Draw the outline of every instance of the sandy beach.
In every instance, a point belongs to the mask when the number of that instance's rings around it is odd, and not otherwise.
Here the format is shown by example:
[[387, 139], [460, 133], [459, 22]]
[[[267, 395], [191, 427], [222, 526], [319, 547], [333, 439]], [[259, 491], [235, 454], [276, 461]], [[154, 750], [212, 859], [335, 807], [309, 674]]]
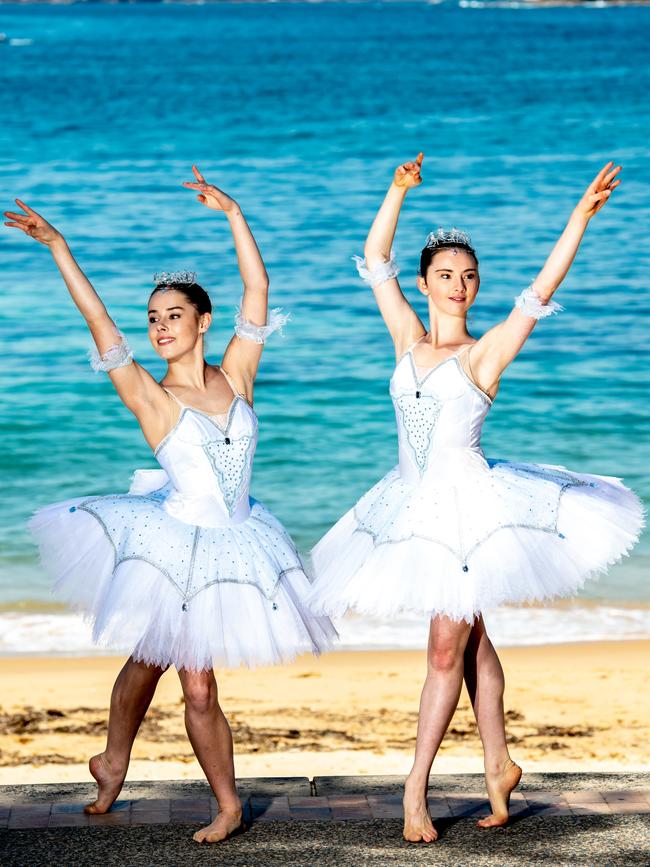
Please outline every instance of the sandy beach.
[[[221, 702], [233, 727], [238, 776], [406, 773], [414, 744], [419, 691], [424, 673], [424, 653], [409, 651], [361, 652], [334, 652], [320, 659], [303, 657], [287, 667], [218, 672]], [[506, 715], [513, 756], [529, 770], [650, 769], [647, 745], [650, 741], [650, 640], [556, 645], [505, 649], [500, 652], [507, 677]], [[0, 678], [3, 687], [0, 714], [0, 784], [88, 779], [86, 759], [103, 747], [110, 689], [123, 660], [117, 657], [65, 658], [0, 658]], [[184, 732], [182, 697], [176, 673], [170, 670], [164, 677], [134, 748], [130, 779], [198, 778], [202, 776]], [[480, 744], [467, 696], [464, 692], [434, 768], [441, 772], [481, 771]]]

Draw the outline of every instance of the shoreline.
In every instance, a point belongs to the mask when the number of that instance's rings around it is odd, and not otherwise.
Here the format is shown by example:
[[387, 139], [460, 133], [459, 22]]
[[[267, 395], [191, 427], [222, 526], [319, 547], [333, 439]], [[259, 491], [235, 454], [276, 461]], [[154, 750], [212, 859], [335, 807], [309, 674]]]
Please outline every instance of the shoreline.
[[[569, 643], [628, 641], [644, 640], [650, 636], [650, 603], [644, 600], [628, 600], [572, 599], [555, 601], [546, 605], [508, 606], [486, 611], [484, 616], [489, 635], [497, 648], [536, 647]], [[56, 602], [48, 603], [30, 599], [22, 602], [0, 604], [0, 659], [17, 658], [57, 657], [62, 659], [105, 656], [120, 657], [127, 653], [126, 649], [99, 647], [92, 642], [90, 625], [77, 613]], [[388, 622], [350, 614], [335, 621], [341, 637], [333, 652], [420, 650], [426, 646], [428, 634], [428, 617], [405, 614]]]
[[[233, 731], [238, 776], [307, 776], [337, 774], [405, 774], [409, 769], [414, 744], [420, 688], [425, 674], [425, 651], [340, 651], [316, 659], [304, 656], [289, 665], [273, 668], [217, 671], [222, 705]], [[502, 649], [500, 653], [506, 674], [506, 724], [513, 758], [529, 771], [650, 770], [647, 744], [650, 740], [650, 640], [576, 643]], [[40, 657], [1, 657], [0, 676], [4, 687], [0, 717], [0, 784], [89, 780], [86, 759], [103, 748], [111, 686], [123, 660], [118, 657]], [[129, 779], [196, 779], [202, 776], [184, 732], [182, 694], [174, 671], [165, 674], [135, 745]], [[480, 772], [482, 767], [480, 742], [465, 690], [434, 767], [434, 773]]]

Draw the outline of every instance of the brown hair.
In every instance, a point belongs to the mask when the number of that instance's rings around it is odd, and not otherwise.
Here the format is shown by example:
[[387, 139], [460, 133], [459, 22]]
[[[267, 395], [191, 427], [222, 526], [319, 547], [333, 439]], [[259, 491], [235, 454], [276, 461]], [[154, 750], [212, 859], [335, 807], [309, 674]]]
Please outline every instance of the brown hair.
[[419, 276], [425, 277], [428, 269], [434, 257], [439, 251], [447, 249], [456, 249], [463, 250], [469, 253], [474, 258], [477, 268], [479, 263], [474, 248], [470, 244], [459, 242], [445, 241], [435, 245], [426, 246], [422, 249], [420, 257]]
[[173, 290], [183, 293], [186, 297], [190, 304], [192, 304], [200, 315], [207, 313], [212, 313], [212, 304], [208, 293], [198, 284], [194, 282], [192, 283], [161, 283], [157, 285], [151, 294], [150, 298], [155, 292], [163, 290]]

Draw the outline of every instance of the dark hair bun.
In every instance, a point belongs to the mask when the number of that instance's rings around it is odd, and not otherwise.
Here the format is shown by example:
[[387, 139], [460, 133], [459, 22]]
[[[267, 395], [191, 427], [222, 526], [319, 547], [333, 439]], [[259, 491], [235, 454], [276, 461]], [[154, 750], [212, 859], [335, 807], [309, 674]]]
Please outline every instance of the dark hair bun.
[[189, 283], [183, 282], [163, 282], [157, 284], [152, 294], [158, 291], [168, 291], [172, 290], [182, 292], [190, 303], [195, 307], [199, 315], [206, 313], [212, 313], [212, 304], [208, 294], [198, 283], [194, 282]]
[[433, 245], [428, 245], [423, 248], [420, 257], [419, 275], [425, 277], [428, 269], [436, 253], [442, 250], [449, 249], [453, 249], [462, 250], [472, 255], [478, 267], [478, 259], [474, 248], [468, 243], [447, 241]]

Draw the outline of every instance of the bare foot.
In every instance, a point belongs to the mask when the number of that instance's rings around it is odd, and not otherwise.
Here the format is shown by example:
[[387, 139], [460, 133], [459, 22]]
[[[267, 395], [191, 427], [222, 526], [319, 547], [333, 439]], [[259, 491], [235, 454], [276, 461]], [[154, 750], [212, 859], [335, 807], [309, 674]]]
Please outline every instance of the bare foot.
[[102, 814], [108, 811], [120, 793], [125, 779], [125, 773], [117, 772], [110, 766], [103, 753], [91, 757], [89, 764], [89, 771], [98, 783], [98, 797], [94, 802], [83, 807], [86, 813], [95, 814]]
[[498, 827], [506, 824], [509, 817], [509, 805], [511, 793], [519, 783], [522, 773], [522, 769], [509, 758], [500, 773], [493, 775], [486, 775], [487, 790], [492, 811], [490, 815], [478, 821], [478, 826], [483, 828]]
[[227, 811], [220, 811], [216, 818], [210, 825], [203, 828], [198, 831], [193, 835], [193, 839], [200, 843], [206, 842], [213, 843], [225, 840], [227, 838], [242, 827], [242, 811], [241, 808], [237, 810]]
[[426, 796], [426, 792], [417, 787], [407, 778], [405, 785], [403, 801], [404, 813], [404, 824], [403, 835], [404, 839], [410, 842], [424, 842], [429, 843], [435, 841], [438, 835], [433, 825], [429, 811]]

